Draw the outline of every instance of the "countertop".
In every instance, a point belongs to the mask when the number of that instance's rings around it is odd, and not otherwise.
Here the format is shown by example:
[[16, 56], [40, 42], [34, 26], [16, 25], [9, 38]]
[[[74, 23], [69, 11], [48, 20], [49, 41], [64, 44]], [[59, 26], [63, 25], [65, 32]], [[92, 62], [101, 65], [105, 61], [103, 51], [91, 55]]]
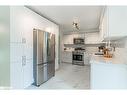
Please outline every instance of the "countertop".
[[62, 51], [65, 52], [68, 53], [66, 52], [72, 53], [72, 50], [66, 50]]
[[116, 57], [110, 58], [106, 58], [102, 56], [104, 55], [96, 55], [92, 54], [90, 59], [90, 63], [93, 64], [93, 63], [96, 64], [126, 64], [127, 65], [126, 61], [119, 57], [120, 58], [114, 58]]

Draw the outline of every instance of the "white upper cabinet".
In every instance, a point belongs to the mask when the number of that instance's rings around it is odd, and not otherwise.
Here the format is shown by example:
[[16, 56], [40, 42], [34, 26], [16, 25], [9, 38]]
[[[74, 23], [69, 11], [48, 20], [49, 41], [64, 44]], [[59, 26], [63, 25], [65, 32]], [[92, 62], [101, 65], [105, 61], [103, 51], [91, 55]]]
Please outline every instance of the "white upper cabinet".
[[107, 14], [107, 9], [105, 9], [105, 10], [102, 21], [101, 20], [100, 29], [100, 40], [103, 41], [104, 39], [104, 38], [108, 37], [108, 27], [107, 23], [108, 25], [107, 21], [108, 23]]
[[91, 33], [85, 33], [85, 44], [97, 44], [101, 42], [100, 40], [99, 33], [100, 32], [95, 32]]
[[85, 38], [85, 35], [83, 34], [65, 34], [67, 35], [63, 35], [63, 38], [64, 44], [73, 44], [73, 39], [76, 38]]
[[105, 10], [104, 15], [102, 21], [100, 25], [100, 29], [101, 39], [104, 40], [109, 39], [113, 40], [127, 36], [127, 7], [125, 6], [108, 6], [110, 7], [106, 7]]
[[63, 38], [64, 44], [73, 44], [73, 35], [64, 35]]
[[64, 44], [73, 44], [73, 39], [76, 38], [84, 38], [85, 42], [85, 44], [96, 44], [101, 43], [100, 38], [99, 32], [85, 33], [84, 31], [84, 34], [72, 34], [64, 35], [63, 38]]

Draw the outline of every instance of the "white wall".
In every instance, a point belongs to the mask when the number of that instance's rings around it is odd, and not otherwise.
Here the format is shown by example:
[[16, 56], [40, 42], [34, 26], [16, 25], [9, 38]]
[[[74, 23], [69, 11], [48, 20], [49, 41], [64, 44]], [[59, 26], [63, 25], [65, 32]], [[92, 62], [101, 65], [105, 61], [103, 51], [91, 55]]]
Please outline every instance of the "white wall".
[[[10, 20], [11, 27], [10, 40], [12, 48], [11, 49], [11, 75], [12, 85], [13, 83], [15, 87], [13, 88], [23, 88], [29, 85], [33, 82], [33, 59], [33, 28], [40, 29], [44, 31], [51, 32], [55, 34], [55, 44], [56, 42], [55, 49], [56, 54], [55, 65], [55, 69], [57, 70], [59, 68], [58, 63], [58, 46], [59, 26], [44, 18], [27, 8], [22, 6], [13, 6], [11, 7], [10, 8], [10, 16], [11, 22]], [[17, 69], [18, 67], [22, 65], [18, 60], [21, 61], [21, 56], [19, 57], [15, 55], [23, 55], [27, 56], [27, 65], [22, 68], [24, 69]], [[27, 78], [24, 79], [24, 83], [25, 81], [26, 83], [26, 85], [22, 85], [22, 81], [21, 83], [17, 83], [23, 80], [16, 81], [15, 77], [21, 77], [19, 73], [23, 71], [24, 71], [23, 76], [26, 75]], [[26, 44], [22, 44], [22, 40], [26, 39]], [[15, 69], [15, 67], [17, 70], [17, 73]], [[25, 80], [29, 80], [27, 82]], [[16, 48], [15, 49], [15, 50], [12, 49]], [[23, 50], [21, 49], [24, 48]]]

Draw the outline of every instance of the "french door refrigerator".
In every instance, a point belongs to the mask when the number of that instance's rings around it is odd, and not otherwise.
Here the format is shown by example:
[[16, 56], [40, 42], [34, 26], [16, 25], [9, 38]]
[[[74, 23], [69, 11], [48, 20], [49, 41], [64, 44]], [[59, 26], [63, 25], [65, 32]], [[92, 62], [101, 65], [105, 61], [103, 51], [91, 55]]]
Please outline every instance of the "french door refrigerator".
[[39, 86], [43, 83], [45, 82], [55, 75], [55, 35], [51, 33], [46, 32], [38, 29], [34, 29], [33, 32], [33, 71], [34, 81], [34, 85]]

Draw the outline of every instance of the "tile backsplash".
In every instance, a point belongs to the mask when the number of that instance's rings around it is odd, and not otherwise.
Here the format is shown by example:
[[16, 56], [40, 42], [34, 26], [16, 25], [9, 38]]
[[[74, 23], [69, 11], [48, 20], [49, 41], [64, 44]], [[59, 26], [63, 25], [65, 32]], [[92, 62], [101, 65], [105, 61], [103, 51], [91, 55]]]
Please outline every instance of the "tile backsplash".
[[114, 57], [120, 60], [124, 60], [127, 64], [127, 37], [126, 37], [124, 38], [123, 38], [113, 42], [114, 43], [116, 48], [114, 53]]
[[117, 48], [127, 48], [127, 37], [124, 37], [124, 38], [114, 41], [112, 41], [113, 45]]

